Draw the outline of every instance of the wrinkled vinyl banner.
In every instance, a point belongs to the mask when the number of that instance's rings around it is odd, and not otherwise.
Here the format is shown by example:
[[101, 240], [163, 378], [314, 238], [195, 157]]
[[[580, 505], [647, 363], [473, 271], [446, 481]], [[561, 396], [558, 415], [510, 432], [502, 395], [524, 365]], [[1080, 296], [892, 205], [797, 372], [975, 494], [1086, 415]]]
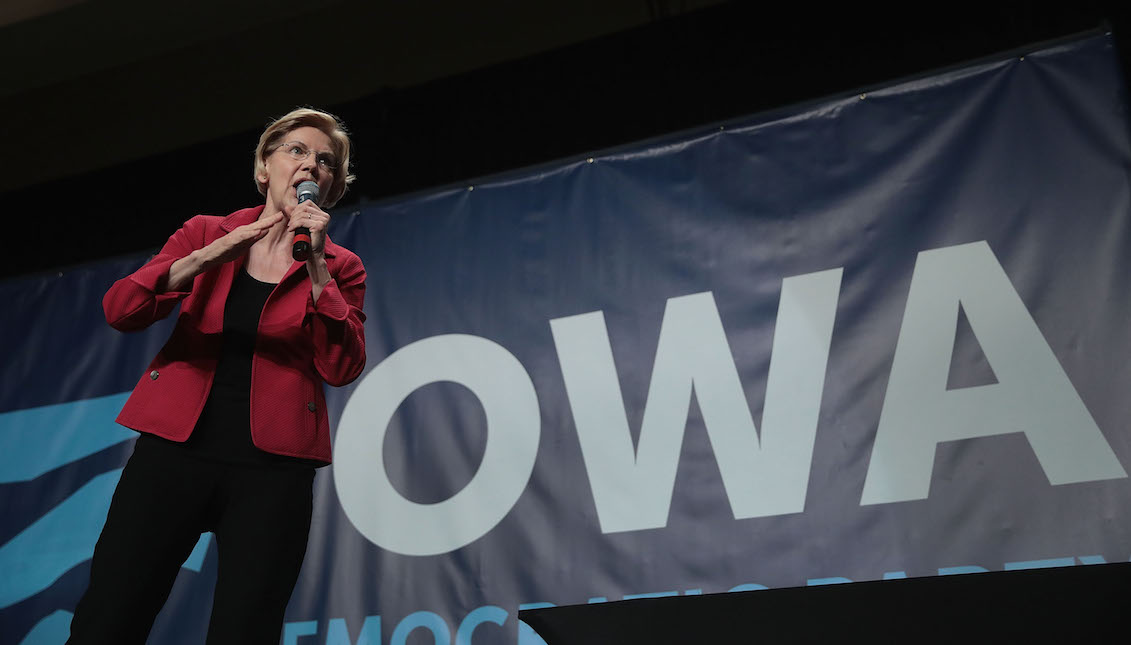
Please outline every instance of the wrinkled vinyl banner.
[[[516, 613], [527, 607], [1017, 568], [1126, 561], [1131, 557], [1130, 361], [1131, 159], [1123, 84], [1110, 36], [1097, 35], [872, 91], [454, 188], [337, 213], [331, 236], [363, 257], [368, 271], [367, 371], [353, 385], [327, 392], [335, 437], [334, 465], [319, 471], [311, 542], [281, 638], [293, 644], [539, 643]], [[111, 495], [135, 435], [112, 422], [128, 391], [170, 332], [170, 320], [137, 335], [114, 332], [103, 321], [99, 300], [110, 284], [146, 260], [140, 256], [0, 285], [2, 336], [7, 339], [0, 420], [0, 641], [62, 644]], [[216, 570], [216, 544], [206, 534], [185, 565], [150, 642], [203, 643]]]

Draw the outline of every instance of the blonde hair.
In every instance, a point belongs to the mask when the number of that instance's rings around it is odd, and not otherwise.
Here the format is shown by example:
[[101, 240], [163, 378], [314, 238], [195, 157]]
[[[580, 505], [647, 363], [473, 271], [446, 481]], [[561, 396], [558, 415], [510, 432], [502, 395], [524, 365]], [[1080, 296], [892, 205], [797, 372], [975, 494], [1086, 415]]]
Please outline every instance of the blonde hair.
[[298, 108], [270, 123], [260, 137], [255, 153], [253, 178], [261, 195], [267, 196], [266, 182], [260, 180], [266, 173], [266, 160], [283, 142], [284, 137], [290, 132], [301, 127], [314, 127], [326, 134], [330, 139], [332, 149], [337, 160], [337, 166], [333, 174], [333, 182], [327, 194], [320, 199], [321, 206], [328, 208], [333, 206], [344, 195], [349, 184], [354, 181], [355, 176], [349, 173], [350, 167], [350, 138], [343, 124], [335, 115], [309, 108]]

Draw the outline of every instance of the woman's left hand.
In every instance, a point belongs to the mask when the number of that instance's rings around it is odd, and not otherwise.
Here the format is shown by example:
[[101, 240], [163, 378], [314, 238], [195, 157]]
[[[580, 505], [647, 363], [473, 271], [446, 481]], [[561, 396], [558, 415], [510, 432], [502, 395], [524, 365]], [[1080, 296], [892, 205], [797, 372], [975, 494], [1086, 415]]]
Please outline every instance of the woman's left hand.
[[292, 232], [301, 227], [306, 228], [310, 231], [311, 243], [311, 258], [323, 256], [326, 231], [331, 217], [312, 201], [305, 201], [294, 207], [289, 214], [288, 232]]

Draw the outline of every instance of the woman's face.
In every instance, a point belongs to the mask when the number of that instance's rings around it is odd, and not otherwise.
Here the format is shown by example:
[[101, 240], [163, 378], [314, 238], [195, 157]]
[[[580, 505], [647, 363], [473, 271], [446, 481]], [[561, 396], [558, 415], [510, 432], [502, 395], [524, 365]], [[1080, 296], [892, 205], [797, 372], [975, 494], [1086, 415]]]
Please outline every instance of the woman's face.
[[[298, 204], [296, 189], [302, 181], [315, 181], [318, 185], [321, 198], [326, 197], [333, 183], [333, 169], [337, 163], [329, 136], [317, 128], [305, 126], [287, 132], [281, 139], [281, 144], [266, 157], [264, 174], [260, 175], [260, 181], [266, 183], [268, 209], [291, 209]], [[304, 152], [306, 157], [300, 159]]]

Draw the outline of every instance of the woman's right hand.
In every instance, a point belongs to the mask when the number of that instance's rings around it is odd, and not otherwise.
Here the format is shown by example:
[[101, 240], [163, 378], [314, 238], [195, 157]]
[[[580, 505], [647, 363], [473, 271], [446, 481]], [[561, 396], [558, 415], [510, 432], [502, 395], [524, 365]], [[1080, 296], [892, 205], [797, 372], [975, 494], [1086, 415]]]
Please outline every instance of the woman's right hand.
[[189, 255], [174, 262], [170, 267], [168, 280], [165, 285], [165, 291], [180, 291], [190, 283], [199, 274], [214, 267], [231, 261], [245, 254], [252, 245], [267, 235], [271, 228], [283, 219], [284, 213], [278, 212], [273, 215], [239, 227]]

